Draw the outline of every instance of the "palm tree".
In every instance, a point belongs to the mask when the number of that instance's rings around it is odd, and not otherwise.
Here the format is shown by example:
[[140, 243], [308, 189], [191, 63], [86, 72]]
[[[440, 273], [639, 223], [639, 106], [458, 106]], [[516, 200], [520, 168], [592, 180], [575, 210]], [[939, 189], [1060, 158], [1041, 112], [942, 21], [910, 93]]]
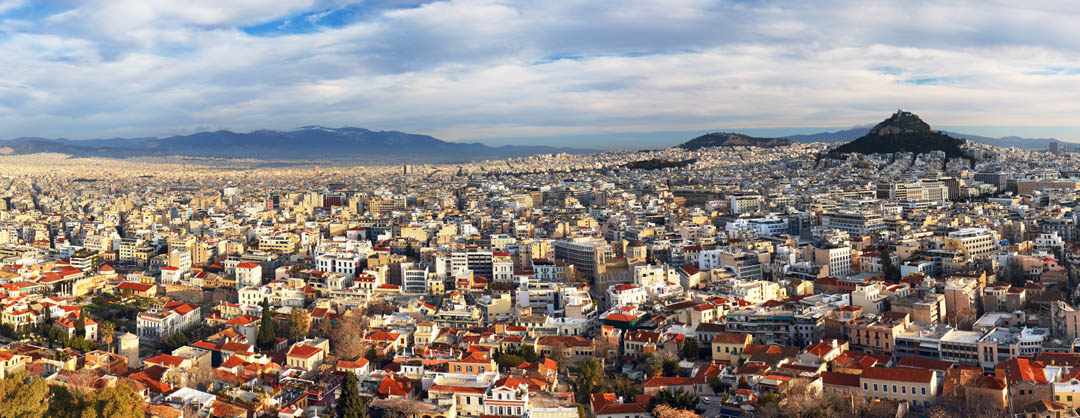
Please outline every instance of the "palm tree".
[[112, 350], [112, 344], [114, 340], [115, 334], [115, 327], [114, 323], [110, 322], [106, 322], [102, 324], [101, 335], [101, 339], [106, 347], [106, 351], [111, 352]]

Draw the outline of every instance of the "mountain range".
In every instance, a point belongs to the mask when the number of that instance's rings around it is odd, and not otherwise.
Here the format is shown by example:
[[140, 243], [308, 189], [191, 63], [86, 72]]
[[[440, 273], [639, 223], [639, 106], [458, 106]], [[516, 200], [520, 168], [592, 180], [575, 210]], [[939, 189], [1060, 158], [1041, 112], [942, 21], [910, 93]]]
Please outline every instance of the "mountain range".
[[864, 135], [852, 141], [839, 146], [828, 153], [829, 157], [839, 157], [843, 155], [852, 153], [871, 154], [884, 154], [900, 152], [910, 152], [920, 154], [936, 151], [944, 152], [946, 158], [967, 158], [967, 154], [963, 149], [966, 140], [932, 130], [930, 125], [913, 113], [899, 110], [888, 118], [873, 127]]
[[[995, 138], [948, 131], [941, 131], [946, 134], [954, 137], [966, 139], [979, 143], [995, 146], [1034, 149], [1047, 149], [1050, 142], [1065, 143], [1057, 138], [1026, 138], [1015, 136], [1006, 136]], [[798, 135], [792, 135], [783, 137], [798, 143], [827, 142], [828, 143], [849, 142], [865, 135], [870, 131], [871, 126], [861, 126], [846, 130]]]
[[244, 133], [223, 130], [162, 138], [123, 138], [76, 140], [26, 137], [0, 141], [0, 154], [60, 153], [77, 157], [106, 157], [113, 158], [167, 156], [230, 158], [248, 158], [266, 160], [300, 160], [311, 159], [349, 161], [385, 161], [392, 158], [396, 162], [418, 161], [437, 163], [449, 163], [491, 159], [498, 159], [550, 153], [589, 153], [595, 150], [541, 146], [507, 146], [493, 147], [478, 143], [448, 142], [430, 136], [391, 131], [375, 131], [354, 127], [334, 128], [308, 126], [291, 130], [260, 130]]

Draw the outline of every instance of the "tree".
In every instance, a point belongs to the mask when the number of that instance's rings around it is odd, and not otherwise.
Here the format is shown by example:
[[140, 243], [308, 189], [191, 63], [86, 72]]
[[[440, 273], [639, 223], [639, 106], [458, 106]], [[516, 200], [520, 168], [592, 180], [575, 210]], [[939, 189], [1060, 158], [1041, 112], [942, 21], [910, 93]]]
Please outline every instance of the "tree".
[[662, 361], [662, 371], [664, 376], [670, 377], [674, 377], [678, 375], [679, 369], [679, 364], [678, 360], [669, 358]]
[[901, 272], [899, 268], [893, 264], [888, 243], [882, 243], [880, 252], [882, 269], [886, 281], [891, 282], [898, 282], [901, 278]]
[[63, 328], [58, 325], [53, 324], [49, 329], [47, 336], [48, 341], [51, 349], [53, 342], [58, 343], [62, 345], [66, 344], [68, 338], [68, 334]]
[[578, 369], [577, 376], [574, 377], [573, 382], [579, 399], [589, 399], [589, 395], [599, 392], [599, 389], [603, 387], [605, 383], [605, 376], [601, 362], [595, 358], [588, 358], [582, 362]]
[[700, 348], [695, 338], [687, 338], [683, 344], [682, 349], [682, 355], [686, 360], [693, 361], [698, 361], [700, 354]]
[[629, 400], [634, 399], [639, 394], [643, 392], [642, 386], [636, 383], [625, 375], [619, 374], [611, 384], [611, 391], [615, 393], [619, 397]]
[[80, 309], [80, 313], [77, 321], [75, 327], [75, 337], [81, 337], [85, 338], [86, 334], [85, 330], [86, 326], [86, 319], [85, 310]]
[[519, 354], [526, 361], [531, 363], [537, 361], [539, 357], [535, 350], [534, 346], [530, 344], [526, 344], [521, 347]]
[[[367, 348], [363, 340], [366, 333], [367, 325], [367, 319], [360, 317], [346, 317], [337, 322], [337, 326], [331, 326], [327, 337], [330, 341], [331, 351], [339, 357], [347, 359], [354, 359], [364, 354]], [[331, 320], [323, 320], [321, 324], [329, 324]]]
[[79, 351], [85, 353], [91, 351], [92, 348], [90, 342], [81, 336], [77, 336], [66, 341], [65, 346]]
[[525, 363], [525, 359], [520, 356], [512, 354], [503, 353], [497, 356], [496, 361], [501, 369], [508, 369], [519, 365]]
[[273, 314], [268, 299], [264, 298], [261, 304], [262, 309], [260, 325], [257, 337], [258, 346], [263, 349], [271, 349], [276, 344], [277, 338], [275, 330], [275, 323], [273, 318]]
[[166, 350], [171, 351], [184, 346], [188, 344], [189, 340], [185, 333], [183, 331], [179, 331], [165, 338], [162, 343]]
[[49, 404], [46, 416], [62, 418], [143, 418], [145, 414], [144, 409], [144, 402], [142, 396], [126, 383], [119, 383], [101, 390], [74, 391], [63, 385], [52, 386], [53, 395], [52, 400]]
[[293, 307], [288, 316], [288, 331], [291, 339], [295, 341], [301, 340], [307, 337], [310, 327], [310, 316], [307, 311], [299, 307]]
[[650, 400], [649, 407], [650, 411], [654, 410], [657, 406], [664, 405], [680, 410], [695, 410], [700, 401], [700, 397], [682, 389], [678, 389], [674, 392], [667, 388], [656, 393]]
[[358, 385], [358, 378], [351, 372], [347, 372], [343, 381], [340, 393], [337, 399], [337, 418], [367, 418], [369, 415], [367, 405], [361, 396]]
[[646, 366], [646, 372], [649, 377], [653, 377], [662, 375], [663, 369], [663, 364], [662, 360], [656, 357], [649, 356], [645, 362]]
[[0, 410], [5, 417], [22, 418], [39, 417], [44, 416], [48, 409], [47, 398], [49, 394], [49, 388], [44, 379], [30, 377], [24, 372], [19, 372], [0, 380]]
[[103, 323], [101, 329], [101, 339], [106, 347], [106, 351], [112, 352], [112, 344], [114, 340], [115, 336], [115, 325], [113, 322], [109, 321]]
[[658, 405], [652, 412], [653, 416], [657, 418], [699, 418], [702, 417], [693, 411], [676, 409], [666, 405]]
[[724, 382], [717, 376], [711, 376], [706, 380], [715, 393], [724, 393], [728, 392], [730, 388], [730, 384]]

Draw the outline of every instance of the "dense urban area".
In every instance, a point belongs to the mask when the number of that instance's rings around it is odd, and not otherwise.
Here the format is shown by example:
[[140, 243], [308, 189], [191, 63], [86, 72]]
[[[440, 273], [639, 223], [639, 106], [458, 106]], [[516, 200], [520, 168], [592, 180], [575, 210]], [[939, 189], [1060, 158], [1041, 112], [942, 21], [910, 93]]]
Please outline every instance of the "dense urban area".
[[450, 165], [328, 166], [185, 158], [105, 159], [42, 154], [0, 157], [0, 417], [396, 417], [663, 418], [764, 416], [1075, 417], [1080, 403], [1080, 310], [1076, 276], [1080, 156], [1054, 144], [1046, 151], [964, 143], [965, 158], [947, 159], [945, 152], [831, 155], [828, 143], [544, 155]]

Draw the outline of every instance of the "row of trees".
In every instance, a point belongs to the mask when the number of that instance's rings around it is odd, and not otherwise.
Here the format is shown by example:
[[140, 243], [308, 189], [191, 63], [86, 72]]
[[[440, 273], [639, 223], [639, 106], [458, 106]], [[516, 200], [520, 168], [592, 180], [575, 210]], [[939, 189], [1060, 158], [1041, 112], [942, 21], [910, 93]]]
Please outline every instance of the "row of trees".
[[[276, 343], [278, 338], [277, 333], [277, 325], [274, 318], [274, 313], [270, 305], [268, 300], [264, 298], [260, 305], [262, 309], [259, 328], [256, 339], [258, 347], [265, 350], [272, 349]], [[308, 337], [310, 330], [310, 314], [304, 309], [300, 307], [293, 307], [287, 318], [285, 330], [289, 339], [295, 341], [302, 340]]]
[[124, 382], [99, 390], [83, 390], [71, 389], [62, 385], [48, 385], [43, 378], [31, 377], [24, 373], [17, 373], [0, 380], [0, 415], [7, 417], [20, 417], [95, 418], [142, 418], [144, 414], [144, 404], [142, 396]]

